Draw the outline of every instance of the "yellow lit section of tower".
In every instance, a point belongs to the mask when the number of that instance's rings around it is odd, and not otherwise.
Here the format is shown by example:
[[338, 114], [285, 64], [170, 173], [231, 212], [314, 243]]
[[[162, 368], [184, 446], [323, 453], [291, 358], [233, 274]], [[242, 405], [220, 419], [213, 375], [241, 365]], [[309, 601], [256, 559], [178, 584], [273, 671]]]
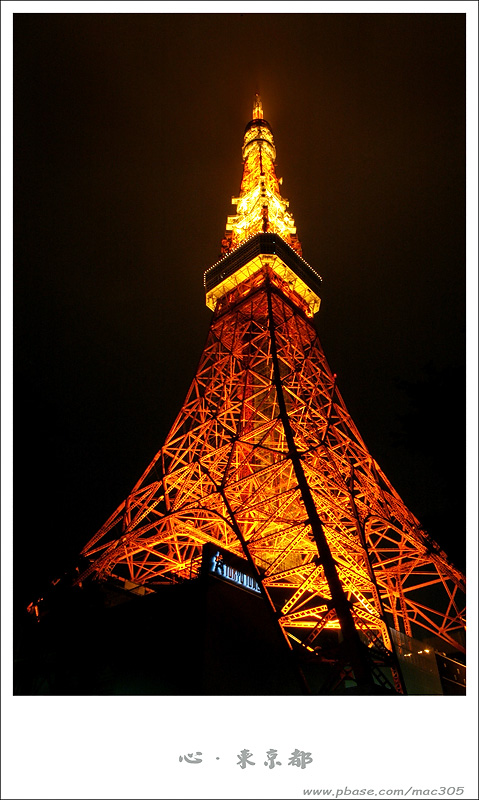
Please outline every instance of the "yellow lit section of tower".
[[222, 254], [227, 254], [258, 233], [276, 233], [294, 250], [301, 256], [301, 246], [297, 238], [294, 220], [288, 209], [289, 201], [281, 196], [275, 169], [276, 152], [271, 125], [264, 119], [261, 99], [257, 93], [254, 104], [252, 120], [246, 125], [242, 150], [243, 160], [243, 173], [239, 196], [231, 199], [236, 208], [237, 214], [228, 216], [225, 236], [222, 242]]

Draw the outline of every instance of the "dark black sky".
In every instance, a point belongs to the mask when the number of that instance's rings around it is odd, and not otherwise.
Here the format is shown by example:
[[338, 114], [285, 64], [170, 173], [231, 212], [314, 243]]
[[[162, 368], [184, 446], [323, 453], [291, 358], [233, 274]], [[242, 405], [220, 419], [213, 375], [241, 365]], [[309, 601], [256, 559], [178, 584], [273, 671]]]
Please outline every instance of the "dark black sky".
[[180, 407], [204, 346], [211, 314], [204, 304], [203, 271], [217, 260], [231, 197], [239, 191], [242, 135], [258, 90], [275, 135], [278, 167], [303, 246], [303, 256], [324, 277], [323, 305], [316, 320], [321, 340], [346, 402], [371, 451], [411, 509], [460, 566], [464, 567], [465, 119], [464, 14], [65, 14], [14, 14], [14, 242], [15, 540], [20, 592], [29, 597], [75, 562], [77, 552], [123, 499], [160, 446]]

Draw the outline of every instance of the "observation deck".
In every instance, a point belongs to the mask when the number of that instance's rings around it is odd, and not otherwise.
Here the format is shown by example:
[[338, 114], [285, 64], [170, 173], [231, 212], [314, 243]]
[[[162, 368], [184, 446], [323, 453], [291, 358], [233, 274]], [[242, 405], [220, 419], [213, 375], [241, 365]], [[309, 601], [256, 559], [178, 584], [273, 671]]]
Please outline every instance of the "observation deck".
[[319, 293], [321, 289], [322, 280], [318, 273], [276, 233], [257, 233], [208, 269], [203, 276], [206, 293], [206, 304], [211, 310], [215, 310], [218, 301], [244, 281], [260, 271], [268, 267], [300, 297], [306, 305], [311, 317], [319, 310], [321, 300]]

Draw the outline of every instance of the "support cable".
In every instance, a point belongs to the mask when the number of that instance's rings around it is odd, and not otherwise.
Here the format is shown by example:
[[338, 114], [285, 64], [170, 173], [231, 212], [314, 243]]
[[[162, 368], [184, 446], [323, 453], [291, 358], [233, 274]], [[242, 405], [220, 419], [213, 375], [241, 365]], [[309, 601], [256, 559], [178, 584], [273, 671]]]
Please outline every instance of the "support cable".
[[276, 390], [279, 409], [289, 453], [308, 518], [331, 594], [333, 604], [337, 614], [344, 640], [345, 649], [353, 669], [357, 685], [368, 694], [374, 691], [375, 684], [369, 662], [353, 620], [350, 604], [344, 591], [318, 514], [296, 445], [285, 402], [279, 365], [271, 295], [271, 285], [268, 277], [266, 284], [272, 360], [273, 364], [273, 379]]

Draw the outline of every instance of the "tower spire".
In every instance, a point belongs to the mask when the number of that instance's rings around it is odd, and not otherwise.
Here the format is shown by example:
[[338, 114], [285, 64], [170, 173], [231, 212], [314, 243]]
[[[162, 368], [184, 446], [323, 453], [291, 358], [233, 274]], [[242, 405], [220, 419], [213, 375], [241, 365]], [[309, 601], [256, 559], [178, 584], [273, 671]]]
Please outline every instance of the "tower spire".
[[259, 93], [256, 93], [253, 108], [253, 114], [252, 119], [263, 119], [263, 111], [262, 102]]
[[256, 233], [276, 233], [301, 256], [301, 246], [296, 234], [294, 219], [288, 210], [289, 201], [280, 194], [280, 182], [277, 177], [275, 168], [276, 152], [271, 126], [263, 117], [263, 108], [260, 96], [257, 92], [254, 103], [252, 118], [245, 128], [242, 152], [243, 160], [243, 173], [239, 196], [232, 198], [232, 202], [236, 207], [236, 214], [228, 216], [225, 235], [221, 244], [221, 254], [225, 255], [235, 249]]

